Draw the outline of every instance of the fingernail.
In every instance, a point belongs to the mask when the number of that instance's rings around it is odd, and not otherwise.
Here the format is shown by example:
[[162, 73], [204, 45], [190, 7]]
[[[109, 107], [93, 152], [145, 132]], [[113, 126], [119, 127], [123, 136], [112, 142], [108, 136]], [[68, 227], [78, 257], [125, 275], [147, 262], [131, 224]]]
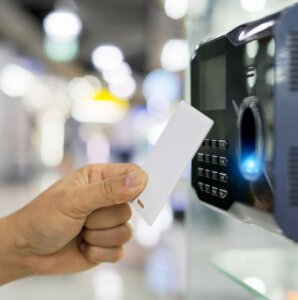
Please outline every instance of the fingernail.
[[134, 188], [136, 187], [140, 184], [142, 180], [142, 176], [144, 176], [142, 172], [138, 171], [139, 172], [135, 172], [128, 174], [125, 178], [125, 183], [126, 187], [130, 188]]
[[128, 226], [130, 230], [132, 235], [133, 235], [134, 231], [134, 226], [131, 220], [130, 219], [127, 223]]

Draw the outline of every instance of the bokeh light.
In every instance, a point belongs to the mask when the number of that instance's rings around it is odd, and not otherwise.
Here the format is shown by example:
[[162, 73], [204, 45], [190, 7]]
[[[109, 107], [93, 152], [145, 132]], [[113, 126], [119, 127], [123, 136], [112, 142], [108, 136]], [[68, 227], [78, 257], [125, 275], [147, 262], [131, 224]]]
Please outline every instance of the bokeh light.
[[43, 24], [45, 33], [51, 40], [68, 41], [76, 39], [79, 35], [82, 29], [82, 24], [81, 20], [79, 16], [69, 11], [55, 11], [48, 14], [45, 18]]
[[185, 16], [187, 12], [189, 0], [165, 0], [164, 5], [164, 9], [167, 16], [171, 18], [176, 20], [185, 17]]
[[102, 71], [107, 69], [111, 69], [115, 68], [121, 64], [124, 58], [122, 51], [117, 47], [113, 45], [99, 45], [92, 53], [92, 62], [95, 67], [99, 70]]
[[262, 10], [266, 6], [267, 2], [267, 0], [241, 0], [241, 4], [243, 8], [244, 9], [249, 12], [256, 12]]
[[110, 268], [102, 268], [97, 270], [93, 278], [93, 288], [95, 296], [95, 300], [101, 300], [105, 299], [110, 300], [122, 300], [124, 296], [124, 287], [123, 280], [120, 274], [116, 269]]
[[2, 91], [7, 95], [11, 97], [20, 97], [24, 96], [29, 93], [29, 91], [33, 88], [35, 83], [35, 79], [33, 74], [27, 70], [16, 64], [7, 64], [2, 70], [0, 74], [0, 87]]
[[164, 45], [161, 56], [161, 64], [163, 68], [169, 71], [175, 72], [184, 70], [189, 64], [190, 57], [189, 56], [189, 52], [188, 43], [186, 40], [178, 39], [171, 39]]
[[113, 83], [109, 84], [109, 88], [112, 93], [118, 97], [125, 99], [127, 99], [131, 98], [134, 94], [136, 90], [136, 83], [133, 77], [129, 76], [125, 77], [124, 76], [123, 80], [117, 83]]

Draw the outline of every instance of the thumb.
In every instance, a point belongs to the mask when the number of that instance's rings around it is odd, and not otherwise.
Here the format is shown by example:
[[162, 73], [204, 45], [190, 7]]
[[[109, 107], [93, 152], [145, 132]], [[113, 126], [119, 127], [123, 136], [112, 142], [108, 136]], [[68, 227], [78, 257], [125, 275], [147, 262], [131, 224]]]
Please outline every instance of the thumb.
[[125, 175], [117, 176], [108, 178], [101, 181], [92, 183], [86, 186], [80, 187], [79, 191], [77, 191], [74, 205], [76, 206], [76, 210], [88, 215], [93, 212], [93, 211], [102, 207], [110, 206], [127, 202], [131, 201], [137, 197], [141, 193], [145, 187], [147, 182], [147, 175], [143, 170], [139, 169], [139, 170]]

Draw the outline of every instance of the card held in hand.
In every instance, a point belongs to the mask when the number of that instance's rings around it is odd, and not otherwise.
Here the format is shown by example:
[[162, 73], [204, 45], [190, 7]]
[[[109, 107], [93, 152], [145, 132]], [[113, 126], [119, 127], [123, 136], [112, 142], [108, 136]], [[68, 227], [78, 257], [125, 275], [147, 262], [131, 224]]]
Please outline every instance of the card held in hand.
[[213, 121], [209, 118], [188, 104], [184, 101], [180, 101], [176, 109], [172, 115], [168, 123], [157, 142], [146, 159], [142, 167], [148, 176], [148, 182], [144, 190], [137, 199], [132, 201], [132, 205], [149, 225], [152, 225], [166, 202], [169, 198], [185, 169], [193, 157], [213, 125]]

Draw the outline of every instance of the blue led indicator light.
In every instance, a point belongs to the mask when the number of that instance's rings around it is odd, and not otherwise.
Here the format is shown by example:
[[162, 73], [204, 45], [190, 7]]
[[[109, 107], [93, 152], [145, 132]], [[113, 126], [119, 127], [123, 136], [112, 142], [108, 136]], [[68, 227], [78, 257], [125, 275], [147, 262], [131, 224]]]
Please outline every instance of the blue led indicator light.
[[258, 157], [254, 154], [253, 154], [242, 160], [240, 166], [241, 171], [244, 178], [248, 180], [253, 181], [257, 180], [261, 174], [262, 168], [262, 162], [259, 157]]

